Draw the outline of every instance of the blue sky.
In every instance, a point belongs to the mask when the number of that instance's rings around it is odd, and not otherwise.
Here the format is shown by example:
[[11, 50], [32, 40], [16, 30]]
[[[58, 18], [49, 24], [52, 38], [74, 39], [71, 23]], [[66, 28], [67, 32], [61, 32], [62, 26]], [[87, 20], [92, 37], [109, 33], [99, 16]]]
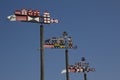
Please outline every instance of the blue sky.
[[[0, 0], [0, 6], [1, 4], [0, 11], [0, 65], [0, 80], [39, 80], [40, 75], [39, 71], [41, 70], [39, 69], [40, 63], [40, 57], [39, 51], [35, 50], [40, 47], [39, 46], [40, 42], [39, 27], [40, 24], [36, 24], [20, 22], [11, 22], [6, 19], [6, 17], [13, 14], [16, 9], [20, 9], [24, 8], [29, 9], [38, 9], [42, 13], [47, 10], [51, 13], [51, 17], [59, 19], [59, 23], [58, 24], [54, 24], [44, 25], [44, 39], [50, 38], [54, 36], [58, 37], [61, 36], [63, 31], [67, 31], [70, 37], [71, 36], [72, 36], [74, 44], [78, 46], [79, 47], [75, 50], [69, 50], [69, 63], [72, 64], [79, 61], [83, 55], [84, 56], [86, 57], [88, 62], [90, 62], [91, 67], [95, 67], [96, 68], [96, 72], [89, 72], [88, 75], [88, 80], [108, 80], [119, 79], [120, 69], [120, 62], [119, 64], [120, 58], [119, 59], [120, 53], [120, 5], [120, 1], [118, 0], [63, 0], [9, 0], [11, 1], [5, 0]], [[45, 49], [44, 53], [45, 59], [45, 80], [65, 80], [65, 74], [60, 74], [61, 70], [65, 68], [65, 58], [64, 49]], [[83, 80], [83, 74], [81, 73], [70, 73], [70, 80]]]

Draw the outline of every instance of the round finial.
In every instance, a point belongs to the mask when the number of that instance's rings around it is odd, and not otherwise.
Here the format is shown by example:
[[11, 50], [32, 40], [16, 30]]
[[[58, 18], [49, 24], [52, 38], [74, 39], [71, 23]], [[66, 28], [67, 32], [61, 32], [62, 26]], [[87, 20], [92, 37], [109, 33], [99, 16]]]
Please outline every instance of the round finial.
[[81, 61], [85, 61], [86, 60], [84, 56], [83, 58], [82, 56]]
[[63, 34], [63, 36], [67, 36], [68, 34], [68, 33], [64, 31]]

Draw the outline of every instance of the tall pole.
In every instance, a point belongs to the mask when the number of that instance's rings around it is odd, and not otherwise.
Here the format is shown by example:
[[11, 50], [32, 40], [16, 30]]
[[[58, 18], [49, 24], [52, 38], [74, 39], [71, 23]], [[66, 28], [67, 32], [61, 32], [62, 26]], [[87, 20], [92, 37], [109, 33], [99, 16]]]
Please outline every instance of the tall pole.
[[43, 35], [44, 37], [43, 31], [44, 33], [44, 28], [42, 24], [40, 26], [40, 53], [41, 55], [40, 56], [41, 60], [40, 58], [41, 64], [40, 62], [41, 66], [41, 70], [40, 68], [41, 74], [41, 80], [44, 80], [44, 47], [43, 46], [44, 42], [44, 38]]
[[84, 80], [87, 80], [87, 75], [88, 74], [84, 73]]
[[68, 62], [68, 33], [67, 32], [63, 32], [63, 36], [65, 40], [65, 48], [66, 46], [65, 50], [65, 54], [66, 66], [66, 80], [69, 80], [69, 76], [68, 67], [69, 63]]
[[65, 51], [66, 61], [66, 80], [69, 80], [69, 76], [68, 67], [69, 63], [68, 62], [68, 51], [67, 47]]

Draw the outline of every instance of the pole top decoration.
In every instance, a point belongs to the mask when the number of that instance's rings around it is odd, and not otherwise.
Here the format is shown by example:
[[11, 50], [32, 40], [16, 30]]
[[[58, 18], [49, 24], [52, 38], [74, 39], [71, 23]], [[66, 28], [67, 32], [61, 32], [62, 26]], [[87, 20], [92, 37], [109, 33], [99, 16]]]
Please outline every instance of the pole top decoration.
[[36, 9], [37, 10], [31, 10], [33, 9], [28, 10], [26, 9], [23, 9], [19, 10], [15, 10], [14, 15], [11, 15], [6, 18], [11, 21], [16, 21], [27, 22], [36, 23], [47, 24], [54, 23], [58, 23], [58, 19], [55, 19], [51, 18], [50, 13], [47, 11], [44, 12], [42, 16], [40, 12], [40, 11]]

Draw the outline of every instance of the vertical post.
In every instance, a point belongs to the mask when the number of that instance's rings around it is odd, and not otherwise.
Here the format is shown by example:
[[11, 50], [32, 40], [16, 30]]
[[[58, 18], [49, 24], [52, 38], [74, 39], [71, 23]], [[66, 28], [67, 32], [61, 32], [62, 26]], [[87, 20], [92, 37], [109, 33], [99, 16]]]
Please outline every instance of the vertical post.
[[67, 47], [65, 51], [66, 61], [66, 80], [69, 80], [69, 76], [68, 67], [69, 63], [68, 65], [68, 51]]
[[44, 46], [43, 48], [44, 43], [44, 39], [43, 35], [44, 37], [43, 32], [44, 28], [42, 24], [40, 26], [40, 53], [41, 55], [40, 56], [41, 60], [40, 58], [41, 66], [41, 70], [40, 68], [41, 74], [40, 72], [41, 76], [41, 80], [44, 80]]
[[87, 75], [84, 71], [84, 80], [87, 80]]

